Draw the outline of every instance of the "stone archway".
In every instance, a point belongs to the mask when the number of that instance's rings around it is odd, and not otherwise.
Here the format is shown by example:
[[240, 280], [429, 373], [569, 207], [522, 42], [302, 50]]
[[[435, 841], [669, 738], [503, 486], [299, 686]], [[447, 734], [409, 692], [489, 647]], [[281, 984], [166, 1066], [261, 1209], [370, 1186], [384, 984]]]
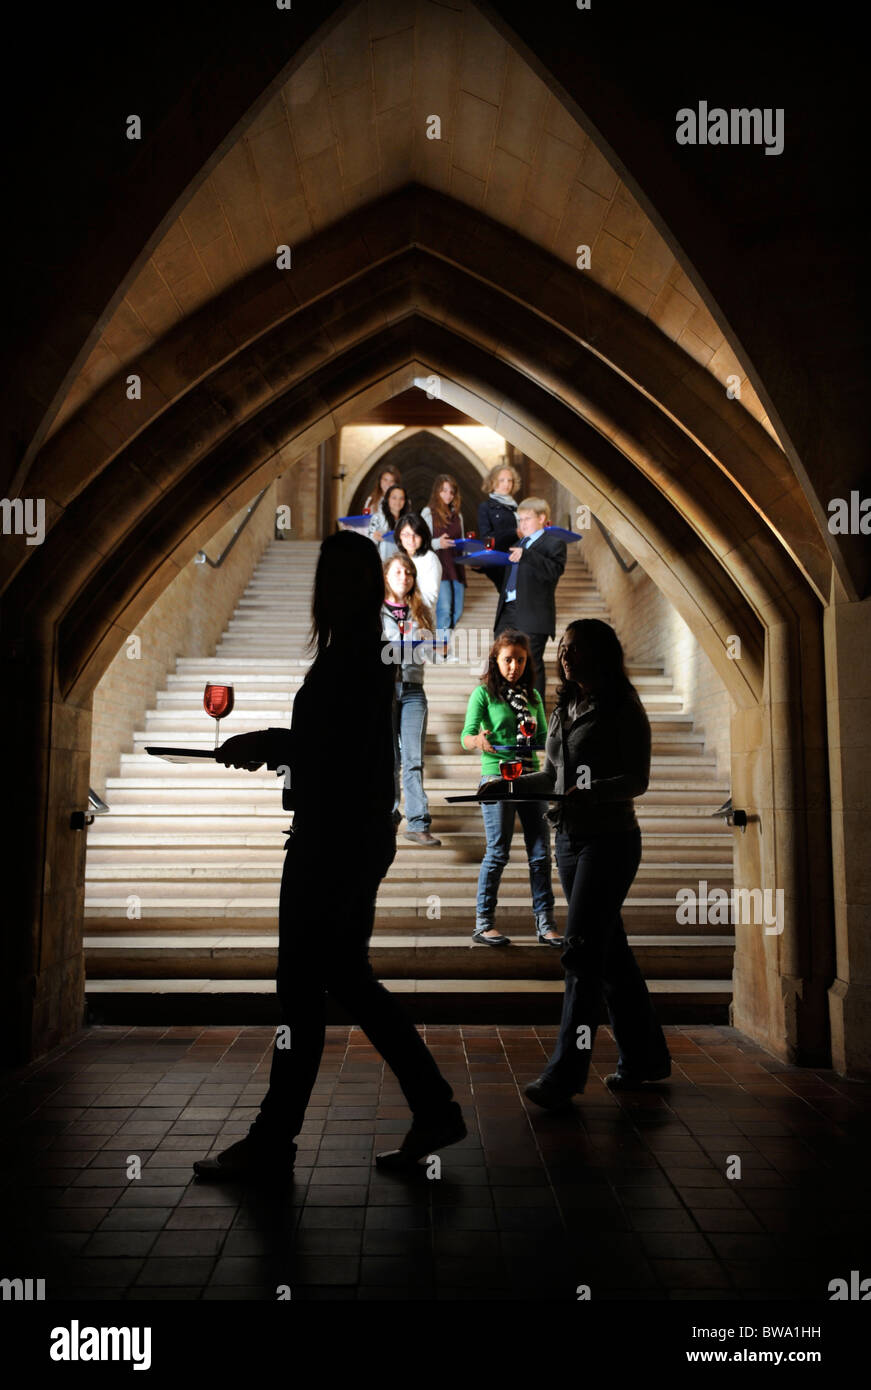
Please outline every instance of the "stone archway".
[[[561, 479], [582, 500], [597, 500], [596, 509], [672, 592], [708, 651], [722, 653], [722, 624], [741, 628], [747, 637], [749, 663], [746, 672], [731, 671], [731, 689], [742, 709], [732, 734], [738, 757], [734, 772], [736, 795], [766, 820], [766, 835], [747, 840], [737, 883], [778, 882], [787, 885], [787, 932], [782, 942], [764, 942], [750, 930], [738, 953], [737, 1023], [791, 1056], [819, 1056], [824, 1047], [824, 990], [829, 978], [824, 955], [809, 961], [811, 931], [821, 940], [820, 906], [806, 891], [805, 876], [814, 848], [807, 843], [809, 808], [801, 782], [804, 762], [795, 753], [802, 734], [794, 726], [812, 704], [813, 613], [796, 623], [796, 593], [778, 595], [769, 577], [760, 615], [767, 630], [765, 664], [753, 675], [754, 630], [759, 621], [740, 589], [767, 584], [737, 565], [738, 585], [729, 572], [729, 557], [715, 559], [703, 538], [704, 509], [693, 528], [650, 479], [645, 479], [623, 451], [567, 404], [513, 369], [423, 319], [410, 318], [403, 333], [380, 331], [377, 353], [371, 335], [352, 364], [347, 353], [330, 358], [324, 369], [341, 385], [343, 407], [350, 419], [361, 401], [372, 404], [412, 384], [415, 376], [439, 374], [446, 399], [501, 433]], [[117, 642], [125, 607], [132, 613], [150, 602], [149, 591], [170, 570], [165, 539], [181, 524], [186, 538], [174, 548], [173, 564], [196, 546], [197, 532], [190, 522], [209, 505], [197, 483], [207, 473], [225, 488], [232, 476], [245, 478], [237, 488], [259, 485], [335, 429], [335, 411], [322, 411], [321, 392], [329, 399], [328, 377], [321, 376], [318, 391], [289, 392], [255, 415], [247, 435], [240, 425], [232, 433], [233, 451], [221, 440], [193, 467], [186, 447], [178, 454], [179, 481], [166, 491], [164, 520], [147, 507], [122, 548], [125, 565], [110, 564], [118, 589], [97, 561], [90, 584], [69, 581], [70, 600], [58, 632], [59, 667], [51, 672], [55, 715], [81, 738], [88, 719], [89, 691]], [[83, 796], [88, 764], [49, 745], [46, 749], [54, 841], [47, 844], [47, 860], [53, 867], [72, 851], [63, 823], [72, 799]], [[76, 965], [74, 930], [67, 915], [66, 940], [50, 917], [48, 948], [74, 948], [64, 962], [67, 1000], [82, 986]], [[765, 760], [779, 743], [785, 749], [795, 786], [770, 777]], [[377, 384], [371, 379], [375, 361], [380, 374]], [[105, 626], [112, 609], [117, 627]], [[463, 364], [462, 378], [451, 362]]]
[[414, 509], [418, 511], [428, 503], [432, 479], [439, 473], [449, 473], [457, 478], [466, 528], [474, 529], [477, 506], [481, 496], [481, 484], [488, 471], [485, 465], [463, 441], [455, 438], [445, 430], [428, 426], [408, 428], [384, 441], [356, 470], [354, 477], [346, 480], [345, 491], [350, 498], [349, 513], [356, 514], [377, 479], [379, 469], [392, 462], [399, 468]]

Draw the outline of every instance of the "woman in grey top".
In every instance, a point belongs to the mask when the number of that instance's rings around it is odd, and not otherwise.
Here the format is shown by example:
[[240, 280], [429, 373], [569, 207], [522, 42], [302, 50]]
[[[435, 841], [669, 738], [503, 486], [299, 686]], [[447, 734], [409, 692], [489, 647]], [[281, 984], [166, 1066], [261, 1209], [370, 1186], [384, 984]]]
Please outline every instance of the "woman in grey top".
[[[555, 858], [569, 909], [562, 962], [567, 978], [559, 1037], [542, 1076], [525, 1088], [528, 1097], [548, 1109], [568, 1107], [574, 1094], [584, 1091], [603, 995], [619, 1052], [617, 1072], [605, 1078], [611, 1089], [628, 1089], [670, 1075], [670, 1056], [645, 983], [625, 935], [620, 911], [641, 861], [641, 836], [632, 801], [648, 787], [651, 751], [650, 724], [638, 694], [626, 675], [622, 647], [612, 626], [599, 620], [588, 619], [570, 623], [558, 647], [558, 665], [562, 678], [548, 729], [545, 770], [516, 779], [514, 795], [554, 792], [567, 795], [547, 814], [556, 827]], [[503, 794], [495, 783], [486, 789], [486, 795]]]

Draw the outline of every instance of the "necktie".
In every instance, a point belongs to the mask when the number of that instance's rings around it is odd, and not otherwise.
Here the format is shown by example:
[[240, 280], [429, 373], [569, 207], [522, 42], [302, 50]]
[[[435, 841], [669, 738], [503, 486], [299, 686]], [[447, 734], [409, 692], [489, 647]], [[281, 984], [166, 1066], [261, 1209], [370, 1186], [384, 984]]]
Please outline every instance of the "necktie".
[[[516, 592], [517, 574], [519, 562], [511, 562], [508, 575], [506, 589], [506, 593]], [[525, 537], [521, 543], [521, 549], [525, 549], [529, 538]]]

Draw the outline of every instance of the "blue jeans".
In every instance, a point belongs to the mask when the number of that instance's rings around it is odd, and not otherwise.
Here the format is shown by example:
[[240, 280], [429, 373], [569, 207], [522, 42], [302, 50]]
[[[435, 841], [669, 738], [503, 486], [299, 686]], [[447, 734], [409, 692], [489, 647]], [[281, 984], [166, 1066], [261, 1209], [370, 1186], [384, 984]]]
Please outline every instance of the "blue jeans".
[[524, 802], [513, 805], [508, 799], [481, 805], [487, 842], [479, 874], [476, 913], [476, 930], [487, 930], [493, 926], [499, 887], [504, 869], [509, 859], [516, 814], [520, 817], [527, 854], [534, 912], [537, 926], [553, 923], [554, 898], [551, 883], [550, 827], [545, 817], [548, 802]]
[[441, 579], [436, 608], [436, 621], [437, 629], [452, 631], [459, 621], [464, 605], [465, 587], [460, 581]]
[[[639, 867], [641, 855], [641, 834], [637, 827], [629, 831], [591, 836], [575, 836], [559, 831], [555, 841], [556, 862], [569, 908], [562, 961], [567, 979], [559, 1037], [543, 1074], [558, 1087], [574, 1093], [584, 1090], [603, 997], [619, 1051], [618, 1071], [641, 1077], [668, 1070], [670, 1059], [664, 1035], [654, 1013], [649, 993], [625, 934], [620, 910]], [[584, 1025], [590, 1028], [589, 1047], [578, 1047], [578, 1028]]]
[[394, 708], [394, 820], [398, 822], [398, 811], [400, 796], [400, 768], [405, 798], [405, 812], [408, 830], [419, 832], [428, 830], [431, 822], [427, 798], [423, 786], [423, 759], [426, 731], [428, 704], [422, 684], [400, 683], [397, 688], [397, 698]]

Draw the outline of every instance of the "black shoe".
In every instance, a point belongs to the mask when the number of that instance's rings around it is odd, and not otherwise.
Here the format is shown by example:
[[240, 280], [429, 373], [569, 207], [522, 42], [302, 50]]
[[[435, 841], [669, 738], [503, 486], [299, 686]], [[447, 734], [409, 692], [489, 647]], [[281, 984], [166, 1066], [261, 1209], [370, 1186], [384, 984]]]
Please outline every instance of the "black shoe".
[[511, 944], [510, 940], [507, 936], [501, 935], [495, 937], [487, 936], [483, 934], [491, 928], [485, 928], [479, 931], [475, 931], [472, 936], [472, 940], [481, 944], [500, 947]]
[[200, 1178], [208, 1180], [227, 1180], [251, 1178], [261, 1181], [279, 1181], [291, 1177], [297, 1149], [293, 1143], [281, 1148], [252, 1140], [250, 1134], [215, 1157], [197, 1161], [193, 1165], [194, 1172]]
[[375, 1163], [381, 1169], [408, 1169], [418, 1163], [420, 1159], [427, 1157], [435, 1150], [459, 1142], [467, 1136], [467, 1130], [460, 1107], [456, 1102], [450, 1102], [439, 1119], [433, 1120], [413, 1119], [412, 1126], [399, 1149], [376, 1154]]
[[546, 933], [550, 931], [557, 931], [556, 923], [545, 923], [540, 927], [536, 925], [536, 934], [538, 942], [545, 945], [562, 949], [565, 945], [565, 941], [561, 936], [551, 939], [547, 937]]
[[639, 1076], [619, 1071], [608, 1075], [604, 1078], [605, 1084], [612, 1090], [624, 1090], [641, 1089], [646, 1083], [662, 1081], [670, 1078], [671, 1066], [669, 1061], [665, 1070], [661, 1070], [654, 1074]]
[[574, 1092], [566, 1092], [545, 1077], [541, 1077], [524, 1088], [524, 1094], [530, 1099], [543, 1108], [556, 1111], [571, 1108]]

